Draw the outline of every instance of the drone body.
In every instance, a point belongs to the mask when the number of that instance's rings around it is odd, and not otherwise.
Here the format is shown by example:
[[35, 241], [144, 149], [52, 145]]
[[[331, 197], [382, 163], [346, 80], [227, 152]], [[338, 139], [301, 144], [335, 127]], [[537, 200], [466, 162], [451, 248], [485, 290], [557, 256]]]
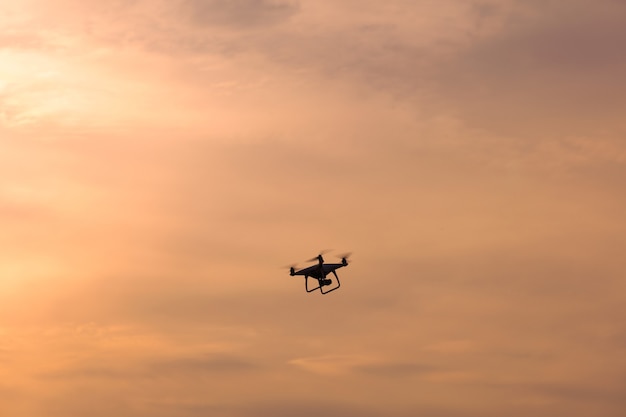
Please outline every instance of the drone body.
[[[320, 253], [318, 256], [310, 260], [308, 262], [318, 260], [317, 264], [298, 270], [295, 269], [295, 265], [290, 267], [290, 276], [301, 275], [305, 276], [305, 288], [307, 292], [312, 292], [319, 289], [322, 294], [326, 294], [339, 288], [341, 283], [335, 270], [348, 265], [347, 261], [349, 254], [341, 255], [341, 263], [324, 263], [324, 259]], [[317, 279], [318, 286], [313, 288], [309, 288], [308, 281], [309, 278]], [[329, 273], [332, 273], [335, 277], [337, 285], [333, 286], [333, 282], [331, 278], [326, 278]], [[333, 287], [325, 290], [325, 287]]]

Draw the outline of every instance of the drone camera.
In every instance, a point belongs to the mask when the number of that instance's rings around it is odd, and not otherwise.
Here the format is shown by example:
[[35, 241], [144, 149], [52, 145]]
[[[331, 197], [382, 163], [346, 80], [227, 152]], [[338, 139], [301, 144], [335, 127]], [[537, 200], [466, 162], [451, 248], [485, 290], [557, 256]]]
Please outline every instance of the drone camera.
[[320, 281], [322, 286], [327, 286], [332, 284], [332, 280], [330, 279], [324, 279]]

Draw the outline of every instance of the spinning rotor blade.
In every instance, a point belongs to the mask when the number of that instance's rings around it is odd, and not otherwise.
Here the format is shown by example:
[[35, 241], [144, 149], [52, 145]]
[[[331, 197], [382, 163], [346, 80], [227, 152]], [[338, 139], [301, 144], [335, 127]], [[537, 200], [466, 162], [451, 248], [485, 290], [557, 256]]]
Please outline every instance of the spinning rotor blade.
[[349, 259], [352, 254], [352, 252], [348, 252], [343, 254], [337, 255], [336, 256], [341, 259], [347, 259], [345, 260]]
[[332, 251], [332, 249], [324, 249], [326, 250], [321, 250], [318, 255], [306, 261], [306, 262], [310, 262], [317, 261], [319, 256], [320, 256], [327, 253]]
[[291, 277], [292, 276], [294, 276], [296, 272], [297, 264], [292, 264], [290, 265], [284, 266], [281, 268], [289, 269]]

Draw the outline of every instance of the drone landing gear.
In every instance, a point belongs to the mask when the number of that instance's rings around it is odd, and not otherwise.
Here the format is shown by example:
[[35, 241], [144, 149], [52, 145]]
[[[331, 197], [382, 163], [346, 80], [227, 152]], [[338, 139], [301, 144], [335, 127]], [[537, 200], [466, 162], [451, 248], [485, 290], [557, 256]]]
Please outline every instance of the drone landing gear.
[[332, 272], [336, 279], [337, 285], [331, 289], [324, 291], [323, 287], [328, 286], [332, 284], [332, 280], [324, 278], [316, 278], [318, 282], [318, 286], [310, 289], [308, 285], [308, 276], [305, 276], [305, 288], [307, 292], [312, 292], [319, 289], [322, 294], [326, 294], [335, 290], [339, 288], [341, 284], [337, 274], [334, 270]]

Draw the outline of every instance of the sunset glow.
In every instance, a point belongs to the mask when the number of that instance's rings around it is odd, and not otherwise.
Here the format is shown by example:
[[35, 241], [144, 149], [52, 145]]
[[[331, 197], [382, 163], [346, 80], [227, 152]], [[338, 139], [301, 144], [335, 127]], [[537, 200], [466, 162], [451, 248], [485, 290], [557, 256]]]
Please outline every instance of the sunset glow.
[[[143, 0], [129, 1], [53, 0], [0, 1], [0, 415], [10, 417], [156, 417], [469, 416], [621, 417], [626, 415], [626, 121], [626, 24], [624, 1], [410, 0]], [[341, 289], [326, 296], [305, 293], [303, 279], [280, 267], [312, 257], [327, 248], [355, 255], [349, 267], [340, 269]]]

